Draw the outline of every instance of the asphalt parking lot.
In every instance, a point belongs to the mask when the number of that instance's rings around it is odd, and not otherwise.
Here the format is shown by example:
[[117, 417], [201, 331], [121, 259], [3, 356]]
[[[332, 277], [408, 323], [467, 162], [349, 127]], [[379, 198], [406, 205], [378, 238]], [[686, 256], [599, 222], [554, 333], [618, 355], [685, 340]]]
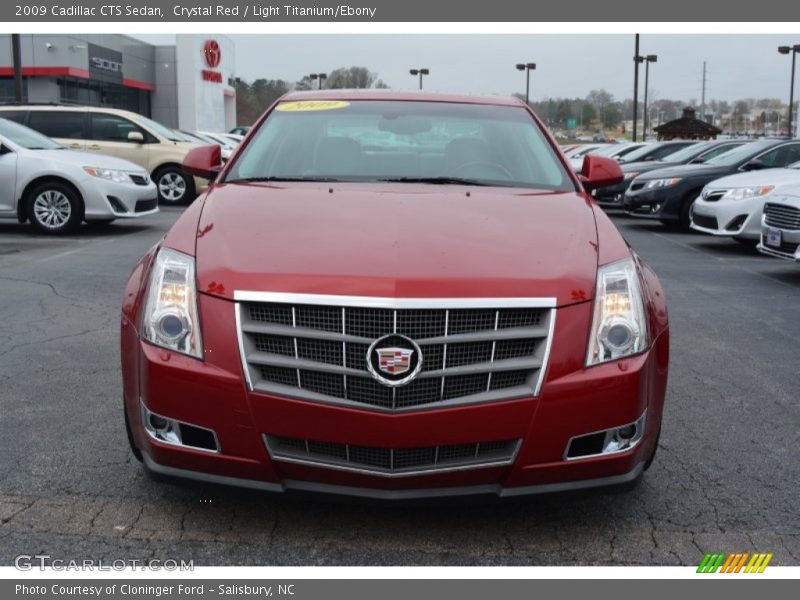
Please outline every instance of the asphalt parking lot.
[[12, 564], [16, 555], [41, 553], [62, 559], [190, 559], [200, 564], [403, 565], [698, 564], [705, 552], [761, 551], [774, 553], [772, 564], [800, 564], [800, 344], [800, 265], [764, 257], [731, 241], [677, 232], [622, 216], [613, 217], [625, 236], [661, 277], [669, 302], [672, 331], [672, 361], [663, 430], [655, 464], [637, 489], [627, 494], [589, 493], [501, 501], [480, 499], [395, 504], [295, 494], [280, 496], [240, 489], [152, 483], [128, 451], [122, 419], [118, 345], [118, 316], [123, 285], [134, 261], [168, 229], [181, 211], [169, 208], [149, 218], [98, 229], [83, 228], [77, 235], [55, 239], [37, 235], [28, 226], [0, 222], [0, 564]]

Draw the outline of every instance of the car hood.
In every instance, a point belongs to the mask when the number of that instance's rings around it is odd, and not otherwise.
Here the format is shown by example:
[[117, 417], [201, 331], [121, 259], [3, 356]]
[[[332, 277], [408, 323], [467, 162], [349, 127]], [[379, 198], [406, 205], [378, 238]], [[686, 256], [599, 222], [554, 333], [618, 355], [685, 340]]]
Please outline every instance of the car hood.
[[597, 232], [590, 200], [582, 194], [499, 188], [404, 184], [247, 184], [225, 183], [214, 186], [206, 199], [197, 230], [196, 257], [199, 291], [233, 298], [235, 290], [388, 297], [555, 297], [560, 306], [593, 297], [598, 256]]
[[122, 159], [106, 155], [72, 150], [64, 149], [55, 149], [51, 150], [26, 150], [25, 154], [30, 155], [53, 162], [64, 163], [80, 167], [87, 166], [136, 172], [145, 172], [142, 167], [132, 162]]
[[754, 186], [779, 185], [796, 183], [800, 184], [800, 169], [775, 168], [752, 171], [728, 176], [713, 181], [709, 186], [716, 189], [721, 188], [746, 187]]
[[694, 177], [713, 178], [721, 177], [735, 171], [735, 167], [691, 164], [687, 165], [679, 165], [670, 167], [660, 168], [648, 172], [643, 176], [637, 177], [637, 179], [649, 180], [667, 178], [690, 178]]

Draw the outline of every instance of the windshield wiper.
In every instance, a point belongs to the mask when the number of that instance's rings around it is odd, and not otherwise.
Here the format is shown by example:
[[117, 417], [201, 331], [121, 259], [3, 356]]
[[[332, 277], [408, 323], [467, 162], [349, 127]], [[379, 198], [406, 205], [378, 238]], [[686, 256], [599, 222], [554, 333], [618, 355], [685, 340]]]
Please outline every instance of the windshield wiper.
[[329, 177], [315, 177], [311, 176], [307, 177], [294, 177], [272, 176], [263, 176], [259, 177], [246, 177], [227, 180], [226, 183], [257, 182], [337, 182], [341, 180]]
[[379, 182], [402, 183], [418, 183], [444, 185], [461, 185], [484, 186], [492, 186], [496, 184], [472, 179], [448, 176], [439, 176], [437, 177], [403, 177], [378, 179]]

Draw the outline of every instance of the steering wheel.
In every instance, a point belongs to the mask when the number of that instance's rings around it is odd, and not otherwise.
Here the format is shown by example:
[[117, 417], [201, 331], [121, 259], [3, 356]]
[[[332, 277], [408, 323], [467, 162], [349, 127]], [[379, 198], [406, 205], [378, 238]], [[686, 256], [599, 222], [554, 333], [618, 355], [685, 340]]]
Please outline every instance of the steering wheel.
[[500, 164], [488, 161], [472, 161], [461, 165], [454, 169], [453, 173], [454, 177], [463, 171], [476, 166], [481, 166], [488, 167], [498, 173], [501, 173], [507, 180], [513, 180], [514, 176], [507, 168]]

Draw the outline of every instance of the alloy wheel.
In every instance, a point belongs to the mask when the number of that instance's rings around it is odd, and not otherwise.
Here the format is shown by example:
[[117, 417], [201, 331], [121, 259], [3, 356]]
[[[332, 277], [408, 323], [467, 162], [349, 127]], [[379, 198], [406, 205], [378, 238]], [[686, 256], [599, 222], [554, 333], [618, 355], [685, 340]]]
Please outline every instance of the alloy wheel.
[[44, 227], [51, 230], [63, 228], [68, 222], [72, 213], [72, 207], [70, 202], [66, 195], [57, 190], [45, 190], [36, 197], [33, 204], [33, 210], [36, 220]]
[[180, 174], [173, 172], [166, 172], [159, 179], [158, 187], [162, 198], [168, 202], [178, 202], [185, 196], [187, 187], [186, 181]]

